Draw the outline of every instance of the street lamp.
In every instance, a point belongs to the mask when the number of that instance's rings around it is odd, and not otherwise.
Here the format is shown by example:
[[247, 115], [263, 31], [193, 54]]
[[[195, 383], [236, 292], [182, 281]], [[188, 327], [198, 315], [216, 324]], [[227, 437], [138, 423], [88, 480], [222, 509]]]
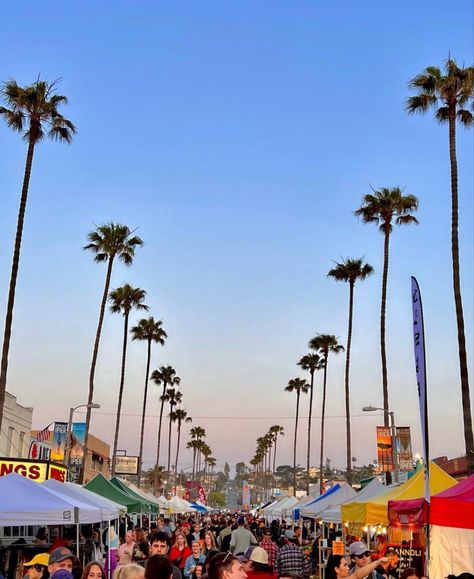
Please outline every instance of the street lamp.
[[390, 424], [392, 444], [393, 452], [394, 470], [394, 474], [395, 482], [398, 483], [399, 481], [399, 466], [398, 453], [397, 440], [396, 429], [395, 425], [394, 412], [386, 410], [383, 408], [375, 407], [370, 405], [362, 408], [363, 411], [366, 412], [381, 411], [389, 415], [390, 419]]
[[[70, 464], [70, 459], [72, 431], [72, 426], [73, 416], [74, 412], [80, 408], [99, 409], [100, 405], [96, 403], [89, 404], [82, 404], [70, 409], [69, 419], [67, 428], [66, 441], [65, 466], [68, 472]], [[84, 456], [83, 460], [84, 462], [83, 467], [85, 467], [85, 463], [86, 457]]]

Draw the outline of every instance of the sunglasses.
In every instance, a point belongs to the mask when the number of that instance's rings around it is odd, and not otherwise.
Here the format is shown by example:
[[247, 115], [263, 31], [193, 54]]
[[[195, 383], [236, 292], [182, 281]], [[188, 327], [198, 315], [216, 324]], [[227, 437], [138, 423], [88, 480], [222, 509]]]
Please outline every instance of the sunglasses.
[[42, 565], [36, 564], [33, 567], [36, 571], [40, 572], [44, 570], [44, 567]]
[[369, 557], [370, 555], [370, 551], [365, 551], [365, 552], [359, 555], [355, 555], [356, 558], [361, 559], [365, 557]]
[[228, 551], [225, 556], [222, 562], [224, 564], [227, 560], [229, 556], [232, 556], [232, 553], [229, 551]]

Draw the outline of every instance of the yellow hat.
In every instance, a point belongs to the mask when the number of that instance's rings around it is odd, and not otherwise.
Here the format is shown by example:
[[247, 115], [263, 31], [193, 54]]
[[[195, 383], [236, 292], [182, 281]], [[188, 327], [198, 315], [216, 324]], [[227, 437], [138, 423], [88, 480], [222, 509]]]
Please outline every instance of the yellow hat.
[[28, 562], [23, 564], [24, 567], [27, 567], [35, 565], [42, 565], [47, 567], [49, 563], [49, 554], [47, 553], [38, 553], [40, 554], [35, 555], [32, 560]]

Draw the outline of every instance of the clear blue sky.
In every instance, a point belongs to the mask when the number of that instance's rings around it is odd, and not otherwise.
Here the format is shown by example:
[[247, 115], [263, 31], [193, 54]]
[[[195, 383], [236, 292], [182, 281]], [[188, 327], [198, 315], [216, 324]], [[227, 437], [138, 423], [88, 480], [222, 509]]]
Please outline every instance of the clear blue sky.
[[[1, 13], [9, 25], [0, 38], [0, 79], [30, 83], [39, 75], [51, 80], [61, 77], [60, 91], [71, 99], [63, 112], [79, 127], [74, 145], [39, 144], [33, 166], [18, 285], [8, 387], [22, 404], [34, 406], [34, 426], [43, 427], [52, 420], [67, 420], [69, 407], [86, 401], [90, 358], [105, 270], [81, 249], [93, 225], [113, 220], [135, 227], [145, 243], [131, 269], [116, 266], [112, 286], [128, 281], [147, 290], [152, 315], [163, 319], [170, 338], [165, 348], [155, 352], [153, 366], [172, 363], [181, 377], [186, 408], [205, 429], [219, 465], [252, 458], [256, 438], [277, 422], [287, 428], [280, 461], [290, 463], [294, 398], [282, 390], [290, 378], [302, 375], [295, 365], [310, 338], [320, 331], [346, 339], [347, 287], [325, 278], [335, 259], [364, 256], [377, 273], [357, 288], [352, 366], [353, 453], [361, 464], [375, 458], [375, 416], [361, 414], [362, 405], [382, 403], [378, 331], [383, 239], [374, 227], [364, 226], [351, 215], [371, 186], [400, 186], [420, 197], [419, 226], [394, 231], [392, 242], [387, 330], [391, 403], [398, 423], [412, 426], [415, 450], [421, 450], [410, 324], [410, 274], [418, 276], [425, 303], [433, 454], [459, 455], [464, 449], [450, 257], [450, 196], [447, 130], [433, 123], [432, 116], [409, 118], [404, 111], [408, 80], [428, 65], [441, 65], [449, 53], [461, 63], [472, 64], [472, 2], [461, 0], [454, 8], [446, 2], [382, 4], [378, 2], [161, 2], [10, 3]], [[25, 151], [23, 142], [0, 126], [0, 311], [4, 312]], [[471, 374], [473, 354], [473, 132], [458, 131], [462, 280]], [[93, 432], [111, 442], [119, 376], [122, 318], [107, 314], [96, 381], [96, 400], [102, 407], [93, 423]], [[125, 412], [120, 447], [137, 452], [145, 356], [144, 344], [130, 343], [125, 393]], [[337, 466], [344, 464], [343, 356], [330, 362], [326, 453]], [[318, 450], [321, 379], [318, 375], [314, 414], [314, 463], [319, 462]], [[150, 466], [155, 452], [156, 420], [147, 421], [145, 465]], [[151, 387], [149, 414], [157, 414], [159, 393]], [[183, 454], [182, 467], [190, 465], [190, 457]], [[302, 443], [298, 461], [306, 460]]]

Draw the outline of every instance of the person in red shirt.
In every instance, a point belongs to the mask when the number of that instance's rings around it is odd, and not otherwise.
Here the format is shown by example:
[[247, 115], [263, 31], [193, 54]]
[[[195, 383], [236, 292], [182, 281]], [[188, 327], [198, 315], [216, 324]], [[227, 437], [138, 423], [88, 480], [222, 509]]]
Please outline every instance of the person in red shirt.
[[171, 563], [177, 567], [183, 573], [187, 557], [188, 558], [192, 553], [192, 549], [188, 546], [184, 533], [181, 530], [177, 530], [175, 534], [175, 542], [170, 551], [169, 556]]
[[279, 549], [275, 542], [272, 539], [272, 534], [270, 529], [266, 528], [263, 533], [263, 539], [259, 546], [263, 548], [267, 552], [268, 556], [268, 564], [274, 568], [276, 561], [278, 555]]

